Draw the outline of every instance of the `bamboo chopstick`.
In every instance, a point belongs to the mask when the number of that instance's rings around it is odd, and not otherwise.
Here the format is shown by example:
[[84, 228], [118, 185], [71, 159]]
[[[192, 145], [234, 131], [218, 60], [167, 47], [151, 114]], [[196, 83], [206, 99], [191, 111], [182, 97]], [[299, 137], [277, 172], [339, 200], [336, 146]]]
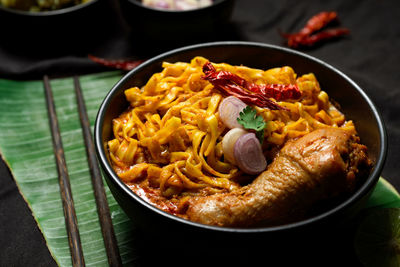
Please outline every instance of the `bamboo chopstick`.
[[90, 127], [90, 121], [89, 121], [83, 96], [78, 76], [74, 76], [74, 85], [82, 129], [86, 147], [86, 151], [91, 175], [95, 198], [104, 242], [109, 264], [111, 266], [122, 266], [122, 263], [117, 244], [108, 204], [100, 171], [95, 153], [95, 150]]
[[53, 142], [54, 153], [55, 155], [58, 174], [60, 190], [64, 213], [69, 244], [73, 266], [85, 266], [84, 256], [83, 255], [79, 232], [70, 183], [61, 139], [52, 92], [48, 76], [46, 74], [43, 78], [47, 107], [49, 116], [49, 120]]

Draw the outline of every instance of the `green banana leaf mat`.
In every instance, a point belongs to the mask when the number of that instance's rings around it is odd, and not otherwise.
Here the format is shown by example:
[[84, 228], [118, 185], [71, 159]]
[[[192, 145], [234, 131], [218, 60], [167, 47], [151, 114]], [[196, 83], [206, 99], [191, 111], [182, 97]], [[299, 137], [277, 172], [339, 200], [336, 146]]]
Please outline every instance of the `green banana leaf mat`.
[[[0, 152], [10, 169], [22, 195], [30, 207], [47, 243], [49, 249], [55, 260], [61, 266], [72, 266], [59, 189], [57, 171], [53, 151], [52, 139], [49, 124], [42, 81], [16, 81], [0, 79]], [[52, 79], [51, 81], [56, 109], [75, 205], [85, 261], [87, 266], [107, 266], [108, 264], [99, 223], [86, 155], [74, 90], [72, 78]], [[123, 74], [118, 71], [100, 73], [81, 76], [80, 81], [93, 132], [94, 121], [100, 104], [107, 93]], [[110, 191], [106, 185], [106, 193], [122, 259], [124, 265], [134, 264], [135, 259], [133, 234], [134, 228], [132, 224], [113, 198]], [[366, 207], [400, 207], [400, 198], [397, 192], [388, 182], [381, 178]]]

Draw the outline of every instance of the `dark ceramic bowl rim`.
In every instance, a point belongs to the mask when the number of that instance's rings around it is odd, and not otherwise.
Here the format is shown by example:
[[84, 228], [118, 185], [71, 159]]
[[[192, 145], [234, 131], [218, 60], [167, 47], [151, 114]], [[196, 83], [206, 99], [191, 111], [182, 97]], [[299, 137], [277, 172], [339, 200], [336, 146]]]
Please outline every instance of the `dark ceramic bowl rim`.
[[50, 11], [38, 11], [36, 12], [19, 10], [5, 7], [1, 5], [0, 6], [0, 10], [16, 15], [31, 17], [48, 17], [70, 13], [82, 9], [86, 7], [95, 4], [93, 3], [100, 1], [98, 0], [91, 0], [91, 1], [84, 3], [79, 4], [69, 7], [54, 10]]
[[[226, 41], [222, 42], [215, 42], [193, 45], [180, 48], [167, 52], [146, 61], [127, 74], [119, 81], [116, 84], [107, 95], [101, 105], [96, 119], [94, 132], [95, 138], [95, 144], [100, 163], [107, 174], [119, 188], [136, 201], [145, 206], [152, 211], [176, 221], [195, 227], [214, 231], [238, 233], [259, 233], [284, 231], [302, 227], [310, 224], [330, 218], [361, 198], [375, 186], [380, 176], [386, 158], [387, 146], [387, 136], [383, 121], [378, 111], [373, 103], [363, 90], [353, 81], [347, 76], [332, 66], [318, 59], [300, 52], [278, 46], [253, 42], [231, 41]], [[363, 185], [348, 199], [332, 209], [313, 217], [301, 221], [288, 224], [270, 227], [246, 228], [237, 228], [213, 226], [196, 223], [170, 214], [161, 210], [150, 204], [135, 194], [117, 176], [108, 162], [103, 146], [102, 139], [102, 127], [105, 115], [110, 101], [124, 83], [146, 66], [170, 56], [186, 51], [215, 46], [251, 46], [283, 51], [283, 52], [300, 56], [320, 64], [343, 77], [349, 83], [359, 92], [368, 104], [378, 123], [381, 145], [374, 169]]]
[[228, 1], [230, 0], [214, 0], [212, 4], [207, 6], [193, 9], [185, 10], [173, 10], [167, 9], [155, 8], [143, 5], [140, 0], [125, 0], [123, 1], [127, 1], [133, 4], [138, 7], [154, 11], [154, 12], [165, 13], [172, 13], [170, 14], [177, 13], [183, 13], [187, 14], [188, 13], [193, 13], [202, 10], [204, 10], [212, 8], [221, 4], [224, 2]]

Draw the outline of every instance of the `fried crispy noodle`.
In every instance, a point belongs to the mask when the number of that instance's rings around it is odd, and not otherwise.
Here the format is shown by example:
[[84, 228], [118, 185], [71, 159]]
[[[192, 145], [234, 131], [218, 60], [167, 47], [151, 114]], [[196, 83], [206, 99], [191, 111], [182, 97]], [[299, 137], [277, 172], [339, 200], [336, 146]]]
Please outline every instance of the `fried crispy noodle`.
[[[228, 192], [241, 187], [240, 179], [243, 175], [237, 166], [224, 159], [221, 146], [222, 138], [227, 131], [218, 114], [218, 106], [225, 96], [210, 83], [203, 79], [202, 67], [208, 60], [202, 57], [195, 57], [188, 63], [181, 62], [173, 63], [163, 62], [163, 71], [154, 74], [142, 88], [134, 87], [125, 91], [126, 98], [130, 104], [130, 108], [113, 121], [114, 139], [107, 142], [113, 166], [121, 180], [137, 193], [158, 207], [174, 214], [184, 214], [185, 204], [191, 196], [208, 195], [220, 192]], [[217, 69], [231, 72], [251, 82], [258, 84], [297, 84], [302, 94], [301, 99], [276, 102], [289, 110], [272, 110], [254, 107], [267, 123], [264, 135], [263, 149], [267, 160], [272, 160], [276, 153], [288, 140], [299, 138], [316, 129], [329, 127], [342, 128], [352, 134], [357, 134], [352, 121], [346, 121], [344, 116], [330, 101], [327, 93], [323, 91], [313, 74], [308, 74], [298, 77], [292, 68], [288, 66], [263, 70], [221, 63], [213, 64]]]

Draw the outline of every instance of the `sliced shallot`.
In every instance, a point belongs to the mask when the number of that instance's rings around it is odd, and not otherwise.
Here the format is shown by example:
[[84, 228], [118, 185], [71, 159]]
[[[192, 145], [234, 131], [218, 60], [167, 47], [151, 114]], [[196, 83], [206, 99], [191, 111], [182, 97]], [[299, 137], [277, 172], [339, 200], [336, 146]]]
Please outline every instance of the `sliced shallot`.
[[233, 128], [224, 135], [222, 142], [222, 148], [224, 156], [225, 160], [226, 159], [233, 164], [236, 164], [234, 153], [235, 144], [238, 138], [247, 133], [249, 133], [243, 129], [239, 128]]
[[240, 169], [245, 173], [253, 175], [261, 173], [267, 167], [267, 163], [262, 151], [261, 145], [259, 141], [254, 133], [247, 133], [238, 138], [235, 144], [234, 151], [234, 156], [237, 164]]
[[237, 118], [239, 118], [239, 113], [247, 106], [244, 102], [237, 98], [233, 96], [229, 96], [222, 101], [219, 106], [219, 116], [222, 121], [227, 127], [231, 129], [236, 128], [243, 128], [243, 126], [242, 125], [238, 123]]

